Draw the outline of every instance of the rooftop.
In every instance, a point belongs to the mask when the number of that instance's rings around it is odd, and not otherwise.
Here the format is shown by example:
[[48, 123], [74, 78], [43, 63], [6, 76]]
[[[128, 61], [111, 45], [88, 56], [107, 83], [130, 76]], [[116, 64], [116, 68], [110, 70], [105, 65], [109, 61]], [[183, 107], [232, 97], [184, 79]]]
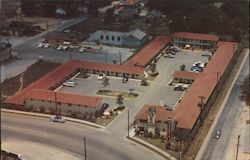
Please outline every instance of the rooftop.
[[55, 95], [56, 97], [57, 102], [74, 104], [75, 105], [87, 106], [92, 107], [96, 107], [101, 103], [103, 98], [100, 97], [88, 96], [79, 95], [66, 93], [57, 92], [55, 93], [54, 91], [41, 89], [32, 89], [27, 95], [26, 93], [25, 99], [42, 100], [55, 102]]
[[25, 96], [27, 93], [34, 89], [43, 89], [48, 90], [55, 86], [56, 85], [61, 83], [65, 80], [70, 78], [72, 73], [78, 69], [81, 68], [89, 69], [93, 69], [103, 71], [117, 72], [124, 73], [134, 74], [143, 75], [144, 73], [144, 68], [140, 67], [130, 66], [126, 66], [115, 64], [105, 64], [92, 62], [75, 60], [71, 60], [61, 65], [38, 80], [34, 82], [19, 92], [9, 97], [5, 100], [5, 103], [16, 104], [20, 105], [24, 104]]
[[173, 78], [187, 79], [191, 80], [195, 80], [200, 74], [200, 73], [191, 72], [185, 71], [175, 71], [172, 75]]
[[190, 38], [191, 39], [203, 40], [218, 41], [219, 39], [219, 37], [215, 35], [207, 34], [196, 33], [186, 32], [175, 32], [173, 36], [174, 37]]
[[168, 37], [164, 36], [157, 36], [139, 52], [137, 53], [130, 59], [126, 62], [123, 64], [125, 65], [145, 67], [149, 62], [154, 57], [159, 54], [159, 52], [172, 40]]

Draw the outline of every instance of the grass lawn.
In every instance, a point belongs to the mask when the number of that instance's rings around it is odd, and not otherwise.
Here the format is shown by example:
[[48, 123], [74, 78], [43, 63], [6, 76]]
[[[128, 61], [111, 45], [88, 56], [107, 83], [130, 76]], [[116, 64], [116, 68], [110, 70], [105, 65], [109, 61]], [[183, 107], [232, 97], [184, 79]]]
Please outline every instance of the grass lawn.
[[122, 95], [124, 99], [125, 98], [134, 98], [138, 97], [139, 94], [136, 93], [132, 95], [133, 94], [128, 94], [128, 92], [113, 90], [101, 89], [99, 90], [98, 90], [96, 94], [100, 95], [113, 96], [117, 97], [118, 95]]

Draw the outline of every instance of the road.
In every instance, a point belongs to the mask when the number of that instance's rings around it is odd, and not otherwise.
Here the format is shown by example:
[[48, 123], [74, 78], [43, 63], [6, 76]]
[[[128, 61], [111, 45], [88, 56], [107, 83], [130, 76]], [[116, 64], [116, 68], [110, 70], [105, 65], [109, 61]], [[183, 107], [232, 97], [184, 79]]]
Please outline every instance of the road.
[[84, 156], [83, 137], [86, 136], [87, 140], [87, 160], [95, 160], [99, 159], [106, 160], [126, 160], [147, 159], [154, 160], [163, 160], [164, 158], [149, 150], [148, 149], [136, 144], [134, 144], [124, 138], [113, 137], [110, 133], [105, 131], [74, 123], [67, 122], [64, 124], [59, 124], [51, 122], [50, 123], [48, 119], [35, 117], [31, 117], [27, 118], [27, 116], [11, 114], [2, 112], [1, 121], [1, 140], [4, 142], [7, 138], [12, 138], [35, 142], [59, 148], [68, 152], [80, 158]]
[[[220, 117], [215, 125], [214, 129], [212, 131], [213, 134], [209, 137], [209, 141], [205, 149], [205, 153], [203, 154], [201, 159], [204, 160], [223, 160], [226, 153], [226, 150], [228, 146], [229, 141], [234, 129], [236, 126], [235, 125], [239, 118], [243, 107], [242, 102], [239, 98], [240, 94], [240, 86], [242, 81], [244, 80], [245, 76], [249, 74], [249, 63], [248, 58], [249, 60], [249, 54], [244, 64], [242, 69], [233, 87], [225, 106]], [[213, 137], [216, 130], [221, 130], [222, 132], [220, 139], [216, 139]]]

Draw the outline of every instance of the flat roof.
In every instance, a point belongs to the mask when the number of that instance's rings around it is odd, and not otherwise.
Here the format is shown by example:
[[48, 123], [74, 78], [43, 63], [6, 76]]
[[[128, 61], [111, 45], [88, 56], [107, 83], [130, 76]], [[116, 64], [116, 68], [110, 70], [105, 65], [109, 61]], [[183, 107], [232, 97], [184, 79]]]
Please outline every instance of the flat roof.
[[170, 42], [171, 42], [171, 38], [166, 36], [157, 36], [148, 44], [140, 51], [137, 53], [130, 59], [126, 62], [125, 61], [124, 65], [136, 66], [145, 67], [152, 59], [154, 57], [159, 54], [162, 49]]
[[174, 37], [190, 38], [191, 39], [203, 40], [218, 41], [219, 39], [219, 37], [215, 35], [207, 34], [196, 33], [186, 32], [175, 32], [173, 36]]

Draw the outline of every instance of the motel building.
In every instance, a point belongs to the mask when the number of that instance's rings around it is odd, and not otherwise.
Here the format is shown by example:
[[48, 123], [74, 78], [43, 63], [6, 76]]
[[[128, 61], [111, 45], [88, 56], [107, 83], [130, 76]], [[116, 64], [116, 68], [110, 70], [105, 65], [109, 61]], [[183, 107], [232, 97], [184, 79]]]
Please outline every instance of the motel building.
[[173, 41], [174, 45], [180, 47], [180, 48], [184, 48], [188, 49], [191, 48], [199, 50], [210, 50], [214, 49], [219, 39], [219, 37], [215, 35], [205, 34], [194, 33], [186, 32], [175, 32], [173, 36]]
[[155, 137], [167, 138], [170, 139], [172, 135], [172, 133], [175, 127], [176, 123], [176, 122], [172, 120], [172, 118], [173, 114], [171, 112], [167, 112], [165, 108], [166, 107], [161, 106], [147, 105], [145, 105], [142, 109], [136, 116], [135, 120], [136, 126], [136, 132], [141, 135], [148, 136], [151, 134], [152, 138]]
[[38, 89], [34, 89], [27, 93], [24, 103], [26, 107], [33, 108], [31, 109], [35, 111], [46, 112], [56, 112], [62, 115], [80, 114], [90, 114], [94, 115], [102, 110], [102, 99], [104, 98], [99, 97], [87, 96], [72, 94], [57, 92], [52, 91], [48, 90]]

